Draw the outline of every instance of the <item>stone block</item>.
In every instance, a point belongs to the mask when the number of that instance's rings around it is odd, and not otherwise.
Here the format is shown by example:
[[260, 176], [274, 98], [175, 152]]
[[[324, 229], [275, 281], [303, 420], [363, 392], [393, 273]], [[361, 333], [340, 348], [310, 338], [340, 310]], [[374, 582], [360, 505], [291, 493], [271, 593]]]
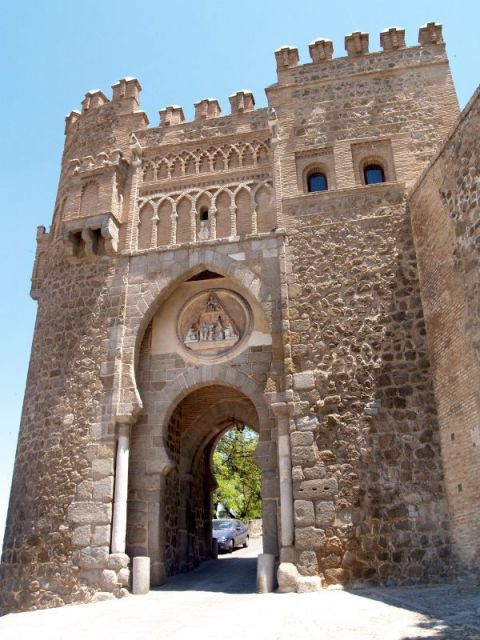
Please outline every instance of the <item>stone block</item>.
[[92, 499], [93, 491], [93, 484], [92, 480], [86, 480], [82, 482], [77, 486], [76, 497], [78, 501], [88, 501]]
[[108, 568], [119, 572], [122, 568], [127, 568], [130, 562], [130, 558], [127, 554], [121, 553], [111, 553], [108, 559]]
[[316, 430], [319, 425], [319, 420], [315, 417], [304, 416], [296, 421], [297, 429], [300, 431], [312, 431]]
[[296, 549], [301, 551], [306, 550], [310, 550], [323, 549], [326, 541], [326, 537], [324, 532], [322, 529], [318, 529], [314, 527], [308, 527], [304, 528], [295, 528], [295, 545]]
[[316, 446], [296, 446], [292, 447], [291, 452], [291, 458], [293, 466], [303, 466], [311, 464], [315, 462], [317, 457], [317, 452]]
[[110, 524], [112, 509], [111, 504], [97, 504], [89, 502], [74, 502], [69, 505], [67, 513], [67, 519], [71, 522], [77, 524]]
[[277, 573], [278, 587], [278, 591], [281, 593], [287, 593], [296, 592], [297, 578], [299, 577], [299, 573], [297, 567], [292, 563], [280, 563]]
[[331, 500], [338, 492], [338, 484], [336, 478], [328, 478], [313, 480], [304, 480], [294, 492], [295, 499]]
[[84, 525], [77, 527], [73, 530], [72, 537], [72, 545], [80, 547], [85, 547], [90, 545], [91, 537], [91, 529], [90, 525]]
[[330, 525], [334, 522], [335, 518], [335, 506], [333, 502], [316, 501], [315, 506], [315, 525], [318, 527], [326, 527]]
[[294, 388], [299, 391], [304, 390], [312, 390], [315, 386], [315, 379], [313, 371], [304, 371], [304, 372], [293, 374]]
[[112, 592], [118, 584], [116, 572], [110, 569], [106, 569], [102, 571], [101, 580], [101, 586], [104, 591]]
[[109, 476], [95, 481], [93, 484], [93, 500], [100, 502], [107, 502], [113, 500], [113, 487], [114, 481], [113, 476]]
[[291, 433], [290, 438], [291, 436], [291, 442], [292, 446], [308, 446], [313, 444], [314, 438], [312, 432], [302, 432], [296, 431]]
[[108, 562], [108, 547], [87, 547], [80, 550], [78, 558], [78, 564], [83, 569], [94, 569], [106, 567]]
[[118, 582], [124, 587], [128, 588], [129, 584], [130, 576], [130, 570], [127, 568], [122, 568], [118, 573]]
[[318, 574], [318, 562], [317, 557], [315, 551], [304, 551], [300, 553], [297, 565], [300, 573], [305, 576], [310, 576]]
[[305, 527], [314, 525], [315, 521], [314, 507], [313, 502], [305, 500], [294, 500], [294, 513], [295, 525], [299, 527]]
[[102, 525], [98, 526], [95, 526], [92, 538], [92, 546], [108, 546], [110, 543], [111, 530], [110, 526], [106, 525]]
[[322, 463], [318, 463], [311, 467], [305, 468], [303, 471], [304, 475], [304, 479], [307, 480], [322, 479], [326, 477], [327, 473], [326, 466]]
[[297, 481], [302, 481], [305, 479], [303, 470], [301, 466], [294, 466], [292, 469], [292, 479], [294, 482]]
[[304, 593], [317, 592], [322, 589], [322, 582], [320, 576], [299, 576], [297, 579], [297, 593]]
[[92, 476], [94, 480], [98, 480], [107, 476], [113, 475], [114, 468], [113, 467], [113, 458], [101, 458], [99, 459], [94, 459], [92, 462]]

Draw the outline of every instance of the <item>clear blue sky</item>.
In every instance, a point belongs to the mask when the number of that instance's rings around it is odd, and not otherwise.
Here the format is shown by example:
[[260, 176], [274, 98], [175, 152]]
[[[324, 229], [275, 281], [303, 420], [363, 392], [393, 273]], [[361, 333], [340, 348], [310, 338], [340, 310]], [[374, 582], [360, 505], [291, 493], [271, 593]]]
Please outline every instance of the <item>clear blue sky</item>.
[[28, 294], [35, 247], [35, 226], [50, 224], [58, 179], [63, 142], [64, 117], [71, 109], [78, 109], [85, 92], [98, 87], [110, 97], [111, 85], [124, 76], [137, 76], [143, 86], [142, 105], [154, 126], [158, 124], [158, 109], [173, 103], [182, 105], [188, 120], [193, 116], [193, 102], [206, 97], [217, 97], [225, 113], [229, 112], [228, 95], [243, 88], [253, 90], [258, 106], [265, 106], [264, 88], [276, 80], [274, 50], [284, 44], [299, 46], [301, 62], [309, 62], [308, 43], [320, 37], [333, 39], [336, 57], [344, 55], [343, 35], [358, 30], [370, 32], [370, 51], [379, 50], [379, 32], [389, 26], [405, 26], [407, 45], [417, 44], [418, 26], [433, 20], [442, 23], [460, 103], [463, 108], [476, 87], [480, 53], [478, 30], [480, 12], [478, 0], [405, 0], [401, 3], [378, 1], [263, 0], [231, 2], [215, 0], [164, 2], [157, 0], [83, 0], [79, 3], [56, 0], [18, 0], [3, 3], [0, 30], [0, 63], [3, 88], [0, 95], [1, 159], [2, 249], [0, 257], [3, 276], [0, 314], [1, 358], [0, 403], [3, 418], [0, 428], [0, 541], [2, 536], [36, 309]]

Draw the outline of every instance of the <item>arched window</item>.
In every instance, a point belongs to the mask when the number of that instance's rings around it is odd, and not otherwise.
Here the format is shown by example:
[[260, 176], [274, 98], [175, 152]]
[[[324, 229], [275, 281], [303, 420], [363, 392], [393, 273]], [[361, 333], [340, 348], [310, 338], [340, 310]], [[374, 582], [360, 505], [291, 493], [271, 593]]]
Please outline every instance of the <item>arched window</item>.
[[385, 174], [383, 168], [378, 164], [369, 164], [364, 167], [363, 171], [364, 177], [364, 181], [365, 185], [377, 184], [385, 182]]
[[209, 217], [209, 213], [207, 208], [202, 208], [200, 212], [200, 221], [208, 221]]
[[313, 172], [308, 176], [307, 180], [307, 184], [308, 192], [314, 192], [327, 191], [328, 187], [327, 179], [325, 174], [318, 172]]

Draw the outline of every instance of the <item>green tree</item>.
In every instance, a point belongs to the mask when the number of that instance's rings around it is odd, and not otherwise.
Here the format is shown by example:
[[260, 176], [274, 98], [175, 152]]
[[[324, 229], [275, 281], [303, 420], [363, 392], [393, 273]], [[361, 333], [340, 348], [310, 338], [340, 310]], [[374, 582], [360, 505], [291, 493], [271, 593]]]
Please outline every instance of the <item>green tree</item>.
[[231, 428], [222, 436], [218, 442], [213, 455], [213, 463], [217, 486], [213, 496], [213, 500], [215, 507], [220, 503], [231, 516], [241, 519], [248, 519], [261, 518], [261, 478], [260, 471], [253, 461], [252, 455], [257, 445], [258, 435], [245, 425], [242, 429]]

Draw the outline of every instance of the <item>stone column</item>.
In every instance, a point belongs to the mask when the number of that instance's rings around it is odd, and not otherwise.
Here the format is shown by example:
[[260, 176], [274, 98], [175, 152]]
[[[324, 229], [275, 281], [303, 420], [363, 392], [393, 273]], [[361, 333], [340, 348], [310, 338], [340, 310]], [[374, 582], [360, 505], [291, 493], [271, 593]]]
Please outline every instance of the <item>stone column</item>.
[[209, 234], [210, 239], [215, 239], [216, 237], [216, 224], [217, 210], [216, 208], [212, 206], [209, 212], [209, 218], [210, 236]]
[[172, 245], [176, 244], [177, 230], [177, 223], [178, 215], [176, 209], [176, 203], [174, 203], [173, 205], [172, 203], [171, 224], [171, 243]]
[[[285, 562], [284, 555], [290, 556], [293, 545], [294, 539], [293, 496], [290, 442], [289, 425], [289, 415], [287, 403], [272, 403], [272, 409], [275, 415], [277, 423], [277, 440], [278, 462], [280, 493], [280, 513], [281, 535], [280, 541], [281, 551], [281, 555], [280, 560]], [[290, 558], [286, 561], [292, 561]]]
[[132, 221], [129, 233], [127, 230], [127, 236], [129, 244], [132, 249], [138, 249], [138, 228], [140, 224], [138, 201], [138, 195], [142, 180], [142, 171], [140, 158], [136, 157], [132, 161], [133, 173], [130, 194], [130, 205], [133, 210]]
[[251, 229], [252, 234], [256, 234], [257, 233], [258, 223], [258, 218], [257, 207], [253, 206], [252, 210], [252, 214]]
[[158, 240], [158, 228], [159, 218], [157, 214], [155, 214], [152, 218], [152, 229], [151, 244], [151, 248], [155, 248], [157, 246]]
[[235, 204], [232, 204], [230, 208], [230, 236], [233, 236], [232, 237], [237, 235], [236, 222], [236, 212], [237, 208]]
[[197, 214], [195, 205], [192, 203], [191, 213], [190, 220], [190, 241], [195, 243], [196, 239], [196, 216]]
[[111, 553], [125, 553], [126, 541], [127, 517], [128, 477], [130, 432], [131, 424], [120, 423], [118, 426], [117, 451], [116, 459], [115, 480], [113, 515], [112, 536]]

